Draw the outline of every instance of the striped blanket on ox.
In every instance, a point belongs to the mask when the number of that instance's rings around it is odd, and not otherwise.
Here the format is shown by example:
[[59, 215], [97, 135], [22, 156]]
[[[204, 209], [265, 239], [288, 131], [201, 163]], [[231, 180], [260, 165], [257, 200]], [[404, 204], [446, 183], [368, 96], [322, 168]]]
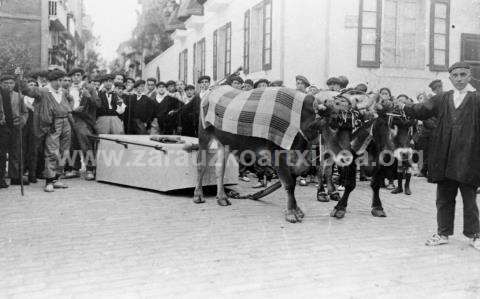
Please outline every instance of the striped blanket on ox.
[[237, 90], [229, 86], [221, 86], [212, 90], [209, 95], [202, 100], [201, 109], [201, 115], [203, 127], [213, 126], [219, 130], [238, 135], [256, 137], [266, 139], [285, 149], [291, 149], [295, 137], [300, 131], [301, 113], [306, 94], [288, 88], [276, 87], [246, 91]]

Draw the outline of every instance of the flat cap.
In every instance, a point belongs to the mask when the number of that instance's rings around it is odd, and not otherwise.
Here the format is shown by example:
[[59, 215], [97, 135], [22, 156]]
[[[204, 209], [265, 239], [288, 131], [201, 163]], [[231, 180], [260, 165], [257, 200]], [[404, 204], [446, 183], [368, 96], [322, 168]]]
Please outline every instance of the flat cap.
[[342, 83], [342, 82], [339, 78], [335, 77], [331, 77], [327, 80], [326, 84], [327, 86], [336, 84], [341, 85]]
[[185, 90], [195, 90], [195, 86], [191, 85], [187, 85], [185, 88]]
[[100, 77], [100, 81], [101, 83], [107, 81], [112, 80], [114, 79], [114, 75], [110, 74], [105, 74], [107, 75], [104, 75]]
[[125, 84], [121, 82], [116, 82], [115, 84], [114, 82], [114, 86], [118, 88], [125, 89]]
[[459, 61], [461, 62], [457, 62], [450, 66], [450, 67], [448, 70], [450, 74], [453, 70], [460, 68], [471, 69], [471, 67], [467, 62]]
[[201, 81], [206, 80], [210, 81], [209, 82], [211, 81], [211, 77], [207, 75], [202, 75], [204, 76], [200, 76], [197, 81], [197, 83], [201, 83]]
[[3, 74], [5, 75], [1, 75], [0, 78], [0, 82], [1, 82], [9, 80], [16, 80], [16, 76], [12, 74]]
[[68, 76], [72, 76], [77, 73], [81, 73], [83, 76], [85, 73], [85, 72], [82, 68], [76, 67], [77, 68], [73, 68], [68, 74]]
[[311, 86], [310, 85], [310, 83], [306, 77], [301, 75], [298, 75], [294, 78], [298, 81], [302, 81], [306, 86], [307, 87]]
[[435, 79], [437, 80], [434, 80], [428, 85], [431, 89], [435, 84], [439, 83], [441, 83], [443, 82], [439, 79]]
[[49, 81], [53, 81], [58, 80], [66, 76], [66, 73], [60, 70], [56, 69], [52, 70], [47, 73], [47, 80]]
[[145, 83], [145, 80], [137, 80], [134, 85], [134, 88], [136, 88], [140, 86], [141, 85], [145, 85], [146, 81]]
[[127, 77], [125, 80], [126, 83], [128, 83], [128, 81], [132, 81], [130, 82], [135, 83], [135, 79], [131, 78], [132, 77]]
[[156, 84], [157, 87], [161, 87], [160, 86], [166, 87], [166, 83], [162, 81], [160, 81]]

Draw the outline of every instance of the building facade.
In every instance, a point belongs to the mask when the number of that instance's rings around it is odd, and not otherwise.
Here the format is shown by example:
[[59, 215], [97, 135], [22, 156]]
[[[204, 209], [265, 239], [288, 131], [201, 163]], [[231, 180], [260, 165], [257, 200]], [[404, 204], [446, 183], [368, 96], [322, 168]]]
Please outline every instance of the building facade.
[[[178, 79], [193, 83], [200, 74], [210, 74], [215, 81], [221, 80], [241, 66], [244, 70], [246, 78], [257, 79], [283, 80], [286, 86], [294, 86], [295, 75], [302, 74], [321, 89], [329, 76], [347, 75], [352, 85], [365, 82], [370, 89], [377, 90], [384, 86], [390, 87], [395, 94], [406, 93], [411, 96], [426, 90], [429, 82], [434, 79], [442, 79], [448, 85], [448, 65], [458, 60], [468, 61], [473, 65], [475, 78], [480, 80], [480, 1], [462, 0], [306, 0], [210, 0], [206, 1], [184, 0], [179, 7], [171, 36], [174, 41], [173, 45], [144, 67], [143, 77], [156, 77], [162, 80]], [[202, 13], [187, 8], [202, 6]], [[473, 85], [480, 88], [480, 81], [473, 80]]]
[[83, 0], [0, 0], [0, 40], [12, 42], [19, 49], [23, 48], [28, 50], [30, 59], [28, 65], [32, 69], [58, 68], [68, 70], [85, 57], [85, 44], [83, 40], [84, 27], [82, 22], [85, 15]]

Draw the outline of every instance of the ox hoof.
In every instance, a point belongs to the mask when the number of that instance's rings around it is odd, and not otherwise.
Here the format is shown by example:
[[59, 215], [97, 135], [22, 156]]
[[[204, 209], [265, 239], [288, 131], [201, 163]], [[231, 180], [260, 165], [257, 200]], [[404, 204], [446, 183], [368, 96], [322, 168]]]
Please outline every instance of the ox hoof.
[[330, 200], [333, 201], [339, 201], [341, 198], [338, 192], [336, 192], [331, 194], [330, 195]]
[[298, 219], [303, 219], [305, 216], [304, 212], [298, 207], [295, 210], [295, 215], [296, 215]]
[[331, 217], [334, 217], [338, 219], [344, 218], [344, 217], [346, 213], [346, 211], [345, 210], [341, 210], [334, 208], [330, 214]]
[[327, 194], [324, 192], [317, 192], [317, 201], [322, 202], [328, 202], [330, 201]]
[[374, 217], [386, 217], [386, 214], [383, 209], [379, 208], [373, 208], [371, 212]]
[[300, 222], [302, 220], [298, 218], [296, 210], [287, 210], [285, 214], [285, 218], [287, 222], [294, 223]]
[[205, 198], [204, 200], [203, 196], [199, 195], [195, 195], [197, 196], [194, 196], [193, 202], [196, 204], [201, 204], [205, 203]]
[[229, 198], [217, 198], [217, 201], [218, 205], [223, 206], [230, 206], [231, 204], [231, 202], [227, 199]]

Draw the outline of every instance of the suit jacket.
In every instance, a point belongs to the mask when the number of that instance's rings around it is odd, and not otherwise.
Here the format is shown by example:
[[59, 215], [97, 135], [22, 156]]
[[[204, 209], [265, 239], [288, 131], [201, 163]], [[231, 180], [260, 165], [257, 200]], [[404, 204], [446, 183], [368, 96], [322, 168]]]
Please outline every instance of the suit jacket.
[[457, 108], [454, 107], [453, 98], [453, 90], [433, 97], [422, 103], [409, 105], [404, 108], [405, 113], [410, 116], [423, 120], [436, 116], [438, 120], [437, 126], [433, 129], [428, 152], [428, 166], [429, 172], [428, 177], [429, 181], [435, 183], [447, 179], [454, 180], [462, 183], [476, 186], [480, 186], [480, 157], [479, 153], [480, 145], [480, 95], [479, 91], [467, 93], [461, 105]]
[[[96, 99], [98, 103], [97, 108], [98, 106], [97, 111], [96, 113], [97, 117], [104, 116], [118, 116], [118, 113], [116, 112], [118, 103], [119, 102], [119, 98], [117, 94], [112, 92], [108, 92], [104, 90], [103, 90], [98, 93], [98, 98]], [[113, 95], [112, 96], [111, 101], [111, 110], [108, 103], [108, 99], [107, 95], [109, 94]]]

